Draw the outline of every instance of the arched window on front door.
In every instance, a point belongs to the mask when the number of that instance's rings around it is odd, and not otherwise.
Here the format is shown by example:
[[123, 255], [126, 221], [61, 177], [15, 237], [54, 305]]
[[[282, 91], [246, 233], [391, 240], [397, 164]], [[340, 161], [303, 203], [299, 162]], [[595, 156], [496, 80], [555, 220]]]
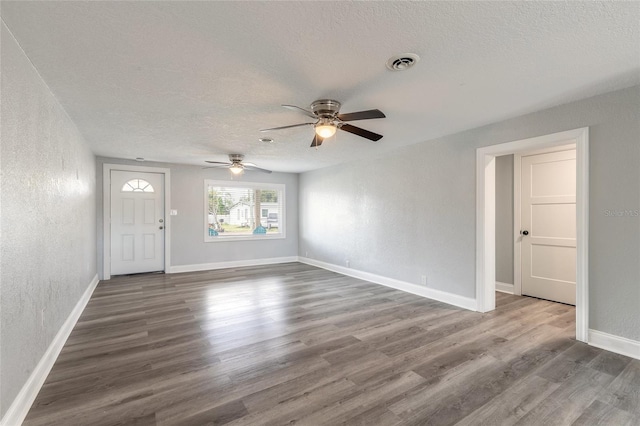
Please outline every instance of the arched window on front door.
[[145, 180], [141, 179], [132, 179], [124, 184], [120, 192], [137, 192], [154, 193], [154, 188], [150, 183]]

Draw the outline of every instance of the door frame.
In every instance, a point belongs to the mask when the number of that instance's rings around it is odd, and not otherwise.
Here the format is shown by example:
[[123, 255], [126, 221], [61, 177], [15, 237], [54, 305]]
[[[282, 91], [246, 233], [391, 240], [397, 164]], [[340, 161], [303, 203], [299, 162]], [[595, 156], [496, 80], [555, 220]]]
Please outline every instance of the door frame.
[[476, 152], [476, 303], [478, 312], [487, 312], [495, 309], [495, 158], [498, 156], [528, 152], [535, 150], [566, 145], [573, 140], [576, 146], [576, 242], [577, 248], [576, 269], [576, 339], [583, 342], [588, 342], [588, 245], [589, 167], [589, 128], [585, 127], [542, 136], [478, 148]]
[[111, 251], [111, 228], [110, 224], [111, 214], [111, 171], [113, 170], [163, 174], [164, 178], [164, 218], [165, 222], [164, 243], [164, 272], [168, 272], [170, 265], [170, 231], [170, 210], [170, 169], [156, 167], [103, 163], [103, 265], [102, 280], [109, 280], [111, 277], [110, 269]]
[[521, 229], [521, 180], [522, 176], [521, 163], [522, 157], [534, 155], [558, 152], [575, 149], [577, 155], [577, 148], [575, 143], [555, 146], [543, 149], [538, 149], [530, 151], [514, 153], [513, 164], [513, 229], [514, 242], [513, 273], [514, 273], [513, 280], [514, 285], [513, 292], [514, 295], [522, 295], [521, 254], [521, 241], [518, 241], [519, 233]]

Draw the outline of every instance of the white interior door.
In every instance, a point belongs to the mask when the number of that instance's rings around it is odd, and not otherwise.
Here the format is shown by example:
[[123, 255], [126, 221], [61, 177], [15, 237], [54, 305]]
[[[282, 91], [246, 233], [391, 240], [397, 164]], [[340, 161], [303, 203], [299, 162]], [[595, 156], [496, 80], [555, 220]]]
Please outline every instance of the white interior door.
[[526, 156], [522, 156], [521, 167], [521, 258], [522, 294], [575, 305], [576, 301], [576, 150], [572, 150]]
[[116, 275], [160, 271], [164, 271], [164, 232], [165, 227], [164, 204], [164, 175], [160, 173], [151, 173], [111, 170], [111, 182], [111, 262], [110, 269], [112, 275]]

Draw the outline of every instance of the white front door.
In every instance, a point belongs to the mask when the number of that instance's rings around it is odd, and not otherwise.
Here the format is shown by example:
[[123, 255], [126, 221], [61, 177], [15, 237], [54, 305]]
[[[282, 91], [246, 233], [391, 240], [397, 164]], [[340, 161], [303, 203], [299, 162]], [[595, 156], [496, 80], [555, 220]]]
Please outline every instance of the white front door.
[[576, 150], [572, 149], [564, 151], [533, 155], [523, 156], [521, 164], [521, 236], [521, 258], [522, 294], [574, 305], [576, 301]]
[[111, 170], [111, 257], [110, 275], [116, 275], [160, 271], [164, 271], [164, 232], [165, 227], [164, 204], [164, 175], [160, 173], [149, 173], [130, 171]]

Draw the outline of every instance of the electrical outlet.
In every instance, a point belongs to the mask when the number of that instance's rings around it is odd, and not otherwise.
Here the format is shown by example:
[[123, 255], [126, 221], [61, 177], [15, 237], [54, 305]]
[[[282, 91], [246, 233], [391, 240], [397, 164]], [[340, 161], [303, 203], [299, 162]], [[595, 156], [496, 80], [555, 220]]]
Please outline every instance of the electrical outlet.
[[427, 276], [425, 275], [421, 275], [421, 284], [425, 286], [427, 285]]
[[346, 267], [349, 268], [350, 266], [350, 261], [348, 260], [346, 260]]

